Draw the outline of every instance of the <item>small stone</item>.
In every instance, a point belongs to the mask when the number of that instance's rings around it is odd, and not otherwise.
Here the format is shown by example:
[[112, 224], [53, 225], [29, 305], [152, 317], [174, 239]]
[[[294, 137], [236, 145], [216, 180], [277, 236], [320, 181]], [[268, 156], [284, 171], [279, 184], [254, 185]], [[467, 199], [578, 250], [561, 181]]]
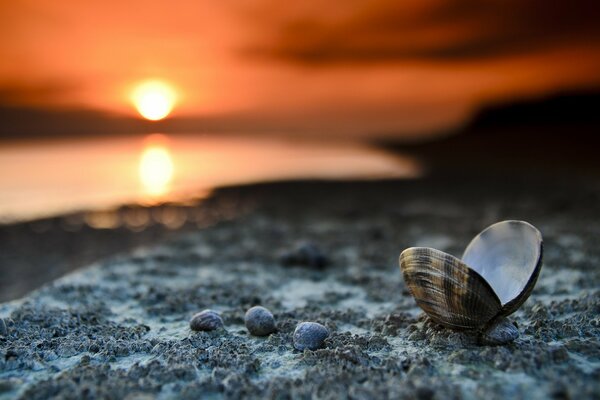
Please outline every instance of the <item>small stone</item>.
[[88, 365], [90, 363], [91, 359], [91, 357], [90, 356], [86, 354], [87, 355], [83, 355], [80, 360], [80, 365]]
[[8, 334], [8, 329], [5, 322], [3, 318], [0, 318], [0, 335], [3, 336], [7, 336]]
[[200, 312], [194, 315], [190, 321], [190, 328], [195, 331], [210, 331], [218, 329], [224, 327], [223, 321], [219, 314], [212, 310], [207, 309]]
[[492, 325], [487, 328], [485, 332], [481, 335], [480, 340], [482, 344], [493, 345], [501, 345], [509, 343], [513, 341], [519, 337], [519, 331], [512, 322], [505, 318], [501, 317], [495, 320]]
[[23, 380], [16, 378], [8, 378], [0, 380], [0, 394], [4, 393], [5, 392], [11, 391], [20, 386], [23, 384]]
[[570, 357], [568, 352], [566, 348], [565, 347], [561, 345], [556, 345], [558, 346], [552, 346], [549, 348], [549, 352], [554, 362], [560, 363], [568, 361]]
[[267, 309], [261, 306], [255, 306], [246, 311], [245, 317], [245, 323], [246, 327], [251, 334], [257, 336], [265, 336], [273, 333], [276, 329], [275, 319], [272, 313]]
[[323, 347], [324, 341], [329, 335], [329, 330], [324, 326], [315, 322], [303, 322], [298, 324], [294, 332], [293, 339], [295, 349], [302, 351], [306, 349], [313, 350]]
[[292, 250], [285, 253], [281, 256], [281, 262], [283, 265], [296, 266], [305, 266], [319, 269], [323, 268], [329, 264], [329, 260], [327, 258], [322, 252], [318, 246], [310, 242], [304, 242], [299, 244]]
[[416, 398], [420, 400], [429, 400], [434, 398], [435, 394], [435, 392], [430, 388], [425, 386], [421, 386], [416, 389]]

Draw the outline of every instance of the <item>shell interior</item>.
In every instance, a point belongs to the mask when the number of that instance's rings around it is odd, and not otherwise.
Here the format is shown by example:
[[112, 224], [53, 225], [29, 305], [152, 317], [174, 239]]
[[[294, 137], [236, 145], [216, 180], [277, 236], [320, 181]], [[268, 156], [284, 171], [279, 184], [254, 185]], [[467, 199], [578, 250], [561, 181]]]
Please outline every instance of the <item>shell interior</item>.
[[490, 226], [475, 237], [467, 247], [462, 258], [463, 262], [476, 271], [488, 282], [498, 297], [502, 305], [511, 308], [510, 312], [514, 311], [528, 296], [534, 285], [541, 266], [542, 250], [542, 237], [539, 231], [528, 223], [521, 221], [503, 221]]

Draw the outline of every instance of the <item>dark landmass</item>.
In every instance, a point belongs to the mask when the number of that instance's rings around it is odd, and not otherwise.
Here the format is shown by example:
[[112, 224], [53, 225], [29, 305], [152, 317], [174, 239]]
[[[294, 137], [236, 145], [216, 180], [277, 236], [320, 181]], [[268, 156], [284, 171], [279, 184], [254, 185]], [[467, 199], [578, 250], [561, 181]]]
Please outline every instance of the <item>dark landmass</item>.
[[581, 93], [562, 93], [552, 96], [507, 104], [499, 104], [488, 107], [481, 111], [469, 125], [469, 130], [487, 130], [496, 128], [500, 129], [518, 126], [539, 126], [543, 127], [600, 125], [600, 115], [597, 111], [597, 106], [600, 102], [600, 92], [583, 92]]
[[458, 131], [441, 138], [425, 142], [410, 143], [392, 142], [388, 141], [379, 143], [384, 147], [420, 157], [431, 166], [432, 172], [441, 173], [450, 170], [454, 173], [467, 170], [470, 175], [479, 172], [483, 175], [491, 171], [517, 173], [522, 170], [550, 175], [580, 173], [597, 175], [600, 171], [600, 158], [596, 155], [600, 146], [600, 114], [597, 110], [600, 99], [600, 93], [596, 92], [587, 93], [569, 93], [511, 104], [502, 104], [489, 107], [481, 111], [471, 123]]
[[[398, 140], [384, 140], [379, 143], [390, 148], [396, 147], [411, 149], [419, 153], [443, 156], [441, 149], [460, 151], [491, 151], [495, 153], [519, 152], [524, 149], [530, 149], [529, 157], [538, 157], [544, 148], [553, 154], [560, 149], [566, 150], [569, 156], [583, 151], [588, 156], [589, 144], [598, 144], [597, 133], [600, 126], [600, 115], [597, 111], [597, 106], [600, 102], [600, 90], [586, 92], [565, 93], [515, 103], [503, 103], [484, 108], [467, 127], [461, 127], [434, 135], [426, 142], [407, 143], [400, 135]], [[0, 102], [0, 140], [80, 137], [86, 135], [115, 136], [125, 134], [147, 134], [159, 132], [169, 134], [196, 132], [223, 132], [275, 134], [287, 133], [299, 134], [286, 120], [285, 116], [278, 120], [270, 120], [261, 115], [253, 115], [242, 113], [221, 115], [187, 116], [178, 115], [159, 121], [148, 121], [137, 117], [84, 108], [54, 109], [5, 105]], [[390, 132], [385, 137], [394, 137]]]
[[0, 104], [0, 140], [8, 140], [19, 139], [23, 140], [69, 138], [96, 135], [106, 137], [117, 136], [125, 134], [150, 134], [159, 132], [164, 134], [218, 132], [228, 132], [267, 133], [280, 131], [286, 124], [275, 122], [270, 124], [261, 121], [261, 117], [254, 117], [247, 115], [187, 116], [174, 116], [160, 121], [150, 121], [134, 116], [116, 114], [97, 110], [84, 108], [52, 109], [29, 107], [8, 106]]
[[197, 119], [171, 119], [159, 121], [149, 121], [131, 116], [121, 115], [90, 109], [79, 108], [63, 109], [50, 109], [30, 107], [4, 106], [0, 105], [0, 139], [48, 139], [78, 137], [85, 135], [117, 136], [124, 134], [149, 134], [159, 132], [168, 133], [177, 132], [202, 131], [206, 128], [211, 128], [210, 122]]
[[[368, 182], [297, 182], [264, 184], [222, 189], [214, 194], [214, 204], [227, 204], [205, 228], [191, 227], [134, 251], [120, 253], [47, 285], [18, 301], [0, 304], [0, 316], [7, 327], [0, 334], [0, 399], [95, 398], [343, 398], [496, 399], [597, 398], [600, 392], [600, 228], [594, 223], [600, 214], [600, 183], [591, 179], [559, 181], [521, 176], [490, 175], [484, 180], [473, 176], [433, 177], [420, 180]], [[506, 219], [525, 219], [540, 228], [545, 240], [544, 266], [530, 299], [512, 316], [522, 336], [508, 346], [478, 347], [474, 333], [449, 331], [431, 322], [416, 306], [404, 284], [397, 263], [399, 252], [409, 246], [431, 246], [458, 256], [475, 233], [494, 222]], [[297, 322], [312, 321], [324, 324], [332, 333], [321, 350], [299, 352], [293, 349], [292, 335]], [[257, 303], [267, 307], [275, 314], [278, 331], [266, 338], [251, 337], [243, 325], [244, 311]], [[187, 324], [191, 315], [208, 307], [221, 313], [227, 330], [208, 333], [192, 332]], [[290, 266], [287, 255], [301, 242], [313, 243], [326, 258], [327, 263]], [[44, 253], [65, 249], [36, 246], [34, 236], [20, 233], [19, 243], [40, 266], [46, 256], [55, 261], [45, 268], [58, 268], [60, 256]], [[87, 240], [109, 240], [88, 230], [80, 231], [79, 246]], [[4, 226], [4, 239], [25, 226]], [[52, 230], [57, 239], [68, 238], [57, 223]], [[117, 230], [114, 237], [125, 237], [123, 230]], [[0, 255], [8, 248], [2, 239]]]

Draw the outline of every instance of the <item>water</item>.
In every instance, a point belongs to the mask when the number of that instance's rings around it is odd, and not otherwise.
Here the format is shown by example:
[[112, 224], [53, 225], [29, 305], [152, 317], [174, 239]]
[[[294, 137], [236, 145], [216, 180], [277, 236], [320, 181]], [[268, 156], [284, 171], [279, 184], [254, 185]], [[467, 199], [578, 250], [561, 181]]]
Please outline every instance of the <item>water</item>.
[[153, 204], [168, 201], [177, 201], [208, 194], [213, 189], [221, 186], [269, 181], [297, 179], [350, 179], [413, 178], [420, 175], [421, 167], [416, 160], [356, 143], [333, 143], [265, 137], [202, 135], [167, 135], [156, 134], [145, 136], [126, 136], [103, 138], [85, 138], [30, 142], [9, 142], [0, 144], [0, 222], [27, 220], [81, 210], [106, 209], [126, 203]]

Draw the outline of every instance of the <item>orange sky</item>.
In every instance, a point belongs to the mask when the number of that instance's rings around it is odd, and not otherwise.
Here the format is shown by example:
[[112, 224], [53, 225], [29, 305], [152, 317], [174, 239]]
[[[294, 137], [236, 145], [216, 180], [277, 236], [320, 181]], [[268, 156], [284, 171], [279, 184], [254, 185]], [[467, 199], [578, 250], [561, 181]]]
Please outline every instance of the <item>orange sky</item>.
[[469, 1], [430, 0], [380, 1], [358, 1], [354, 0], [283, 2], [273, 0], [187, 1], [82, 1], [20, 0], [0, 3], [0, 105], [48, 108], [89, 108], [136, 115], [128, 99], [134, 84], [148, 78], [160, 78], [176, 86], [180, 100], [172, 116], [206, 117], [228, 128], [234, 120], [248, 121], [249, 128], [315, 133], [348, 134], [409, 134], [432, 131], [463, 123], [482, 104], [567, 90], [596, 87], [600, 84], [600, 33], [598, 8], [592, 0], [573, 0], [562, 6], [542, 0]]

